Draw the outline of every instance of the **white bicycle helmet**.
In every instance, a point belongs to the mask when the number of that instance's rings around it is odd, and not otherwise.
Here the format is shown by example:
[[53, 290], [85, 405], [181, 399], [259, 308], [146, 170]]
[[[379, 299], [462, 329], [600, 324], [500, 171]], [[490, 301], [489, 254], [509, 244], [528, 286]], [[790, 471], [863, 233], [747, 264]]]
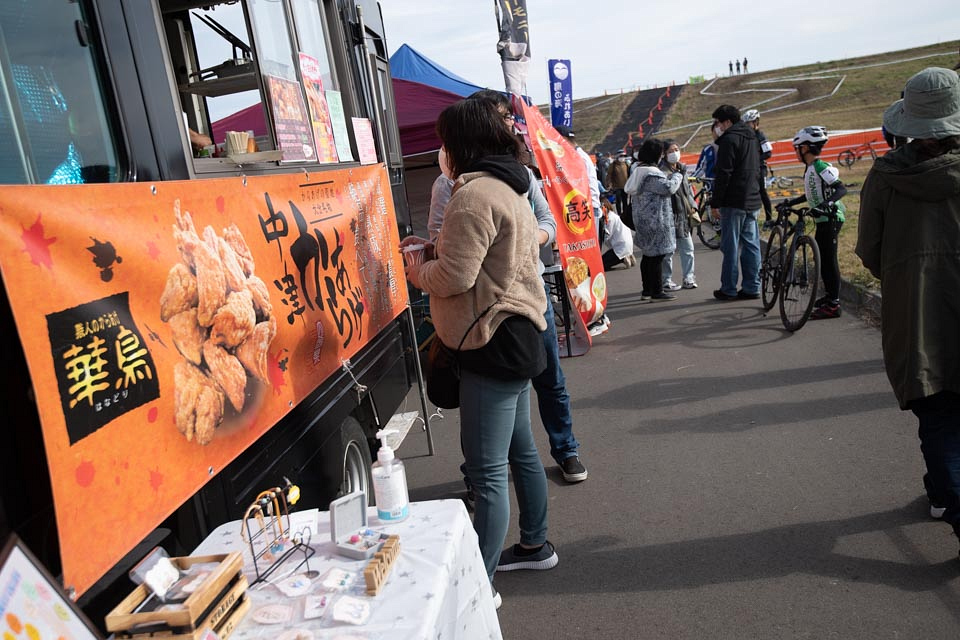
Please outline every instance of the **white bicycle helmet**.
[[826, 128], [822, 126], [810, 126], [802, 128], [793, 139], [793, 146], [796, 147], [802, 144], [807, 144], [814, 147], [822, 147], [828, 140], [828, 136]]
[[743, 113], [742, 117], [742, 121], [746, 123], [752, 122], [757, 120], [760, 118], [760, 114], [758, 110], [754, 109], [749, 109]]

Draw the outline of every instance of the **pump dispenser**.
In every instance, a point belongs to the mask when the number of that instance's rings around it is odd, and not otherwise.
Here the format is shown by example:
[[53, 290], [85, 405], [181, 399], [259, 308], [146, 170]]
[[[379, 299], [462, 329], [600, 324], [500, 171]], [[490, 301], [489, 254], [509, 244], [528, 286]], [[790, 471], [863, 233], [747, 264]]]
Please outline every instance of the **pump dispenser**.
[[372, 466], [371, 470], [377, 510], [379, 519], [384, 522], [398, 522], [404, 520], [409, 514], [409, 499], [404, 466], [403, 462], [395, 457], [393, 449], [387, 444], [387, 437], [398, 432], [394, 430], [379, 430], [375, 436], [381, 441], [381, 447], [378, 452], [377, 461]]

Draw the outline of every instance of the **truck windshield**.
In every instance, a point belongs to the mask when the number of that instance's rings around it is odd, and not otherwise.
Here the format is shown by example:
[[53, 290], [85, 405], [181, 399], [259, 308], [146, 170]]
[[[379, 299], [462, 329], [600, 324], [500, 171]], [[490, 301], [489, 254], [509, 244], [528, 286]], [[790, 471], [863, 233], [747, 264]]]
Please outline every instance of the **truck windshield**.
[[0, 137], [5, 143], [0, 155], [0, 184], [70, 184], [117, 181], [118, 158], [97, 76], [94, 55], [80, 4], [63, 0], [4, 0], [0, 5]]

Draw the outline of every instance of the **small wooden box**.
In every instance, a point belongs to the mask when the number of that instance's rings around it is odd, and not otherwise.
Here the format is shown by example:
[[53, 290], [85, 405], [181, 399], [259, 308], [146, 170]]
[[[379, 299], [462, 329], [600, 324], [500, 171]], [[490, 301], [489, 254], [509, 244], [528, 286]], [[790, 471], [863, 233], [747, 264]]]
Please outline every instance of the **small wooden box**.
[[140, 585], [111, 611], [105, 619], [107, 630], [116, 634], [118, 638], [143, 638], [154, 637], [166, 640], [200, 640], [208, 630], [213, 630], [221, 640], [225, 640], [233, 631], [239, 621], [250, 607], [250, 601], [246, 594], [248, 583], [242, 572], [243, 560], [239, 552], [218, 555], [170, 558], [182, 571], [195, 564], [219, 562], [217, 567], [186, 600], [173, 608], [161, 611], [136, 612], [137, 608], [150, 596], [150, 589], [144, 585]]

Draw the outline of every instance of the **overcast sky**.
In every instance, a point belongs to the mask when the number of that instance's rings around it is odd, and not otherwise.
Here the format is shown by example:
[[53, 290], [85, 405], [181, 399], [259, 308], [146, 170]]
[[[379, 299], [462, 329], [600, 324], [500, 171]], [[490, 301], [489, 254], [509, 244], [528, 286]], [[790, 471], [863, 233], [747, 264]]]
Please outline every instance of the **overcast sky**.
[[[527, 80], [528, 93], [538, 105], [548, 101], [547, 59], [562, 58], [571, 59], [574, 98], [578, 99], [651, 86], [686, 82], [688, 76], [726, 74], [729, 60], [748, 58], [750, 72], [821, 61], [827, 61], [960, 39], [960, 7], [957, 0], [848, 0], [828, 2], [787, 0], [654, 2], [633, 2], [626, 0], [527, 0], [532, 57]], [[493, 0], [380, 0], [390, 54], [404, 43], [474, 84], [501, 90], [504, 86], [496, 45], [498, 34]]]

